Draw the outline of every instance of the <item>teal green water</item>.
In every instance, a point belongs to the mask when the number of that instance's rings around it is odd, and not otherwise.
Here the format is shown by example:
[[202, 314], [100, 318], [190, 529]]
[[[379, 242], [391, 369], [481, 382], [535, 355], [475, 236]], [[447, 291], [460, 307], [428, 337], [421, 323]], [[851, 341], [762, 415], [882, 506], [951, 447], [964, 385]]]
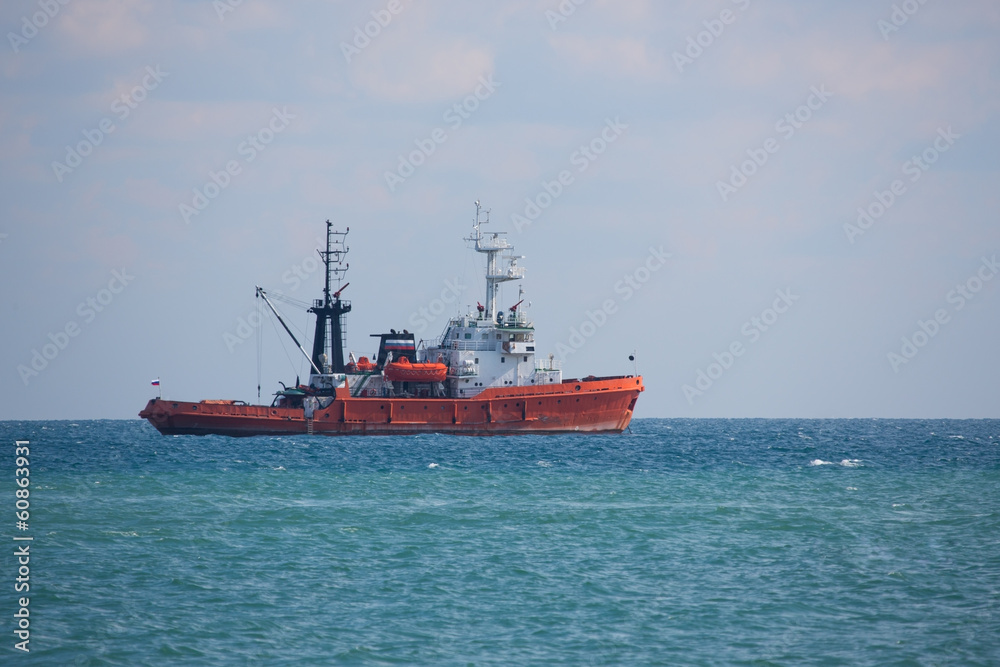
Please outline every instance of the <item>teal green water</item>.
[[[142, 422], [0, 422], [6, 448], [8, 535], [31, 534], [31, 653], [13, 650], [16, 562], [8, 548], [2, 573], [3, 664], [373, 664], [1000, 665], [1000, 421], [639, 420], [622, 436], [326, 438], [162, 437]], [[31, 523], [27, 534], [14, 530], [13, 440], [31, 439]]]

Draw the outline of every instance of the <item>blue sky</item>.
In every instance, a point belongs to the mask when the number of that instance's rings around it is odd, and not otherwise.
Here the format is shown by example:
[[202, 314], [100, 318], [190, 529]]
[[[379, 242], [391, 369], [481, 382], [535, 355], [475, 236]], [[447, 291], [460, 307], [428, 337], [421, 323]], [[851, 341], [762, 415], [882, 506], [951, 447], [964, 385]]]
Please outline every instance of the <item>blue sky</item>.
[[[322, 279], [312, 258], [327, 219], [350, 231], [348, 345], [360, 355], [375, 352], [368, 334], [404, 326], [433, 339], [451, 315], [482, 299], [481, 261], [461, 240], [470, 230], [477, 198], [490, 209], [494, 228], [509, 231], [528, 276], [524, 283], [541, 350], [558, 354], [568, 377], [632, 372], [631, 351], [648, 386], [638, 405], [638, 417], [1000, 417], [996, 392], [1000, 315], [998, 154], [1000, 150], [1000, 6], [993, 2], [697, 2], [516, 0], [500, 3], [337, 2], [37, 0], [4, 3], [0, 131], [0, 274], [6, 287], [0, 299], [0, 418], [131, 418], [155, 392], [149, 381], [160, 376], [164, 397], [256, 399], [260, 337], [263, 398], [308, 369], [268, 319], [259, 334], [242, 325], [256, 309], [255, 284], [306, 302], [319, 296]], [[284, 303], [290, 321], [308, 332], [308, 316]], [[505, 287], [502, 304], [517, 302], [517, 285]], [[460, 293], [443, 313], [436, 300]]]

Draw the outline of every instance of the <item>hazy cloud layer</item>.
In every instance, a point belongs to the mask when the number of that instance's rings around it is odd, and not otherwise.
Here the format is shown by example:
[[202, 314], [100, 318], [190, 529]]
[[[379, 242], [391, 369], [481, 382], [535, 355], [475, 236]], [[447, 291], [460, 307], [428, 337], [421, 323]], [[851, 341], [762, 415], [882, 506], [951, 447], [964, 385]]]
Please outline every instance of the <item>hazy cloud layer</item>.
[[[477, 197], [490, 207], [495, 227], [508, 230], [529, 272], [525, 282], [542, 352], [564, 357], [567, 376], [632, 372], [632, 350], [647, 381], [637, 416], [996, 417], [1000, 282], [992, 272], [1000, 248], [997, 156], [1000, 148], [1000, 9], [995, 2], [713, 2], [521, 0], [487, 5], [453, 2], [278, 3], [255, 0], [189, 3], [136, 0], [5, 3], [0, 12], [6, 47], [0, 56], [1, 273], [8, 288], [0, 299], [0, 418], [133, 417], [152, 393], [148, 381], [159, 376], [172, 397], [257, 399], [257, 333], [233, 346], [230, 335], [255, 307], [253, 285], [262, 284], [304, 302], [318, 296], [322, 276], [308, 267], [326, 218], [351, 229], [349, 347], [370, 355], [370, 332], [403, 327], [457, 275], [471, 285], [461, 309], [482, 299], [479, 258], [463, 247]], [[307, 370], [269, 323], [262, 332], [264, 392]], [[649, 276], [639, 269], [661, 245], [672, 259]], [[291, 321], [308, 331], [309, 317], [287, 305]], [[552, 198], [551, 185], [565, 170], [573, 180]], [[619, 306], [604, 322], [595, 312], [610, 298]], [[420, 335], [435, 338], [447, 321], [444, 314]], [[610, 123], [621, 129], [612, 142], [601, 136]]]

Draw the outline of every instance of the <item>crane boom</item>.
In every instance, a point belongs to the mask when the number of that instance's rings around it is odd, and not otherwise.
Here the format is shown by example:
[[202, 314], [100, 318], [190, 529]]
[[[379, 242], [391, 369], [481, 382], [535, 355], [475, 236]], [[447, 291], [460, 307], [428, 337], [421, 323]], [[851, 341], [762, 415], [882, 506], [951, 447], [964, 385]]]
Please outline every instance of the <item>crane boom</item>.
[[256, 286], [257, 295], [262, 298], [277, 318], [298, 348], [308, 360], [313, 369], [318, 375], [322, 375], [323, 373], [309, 355], [299, 342], [295, 336], [271, 302], [267, 297], [262, 287]]

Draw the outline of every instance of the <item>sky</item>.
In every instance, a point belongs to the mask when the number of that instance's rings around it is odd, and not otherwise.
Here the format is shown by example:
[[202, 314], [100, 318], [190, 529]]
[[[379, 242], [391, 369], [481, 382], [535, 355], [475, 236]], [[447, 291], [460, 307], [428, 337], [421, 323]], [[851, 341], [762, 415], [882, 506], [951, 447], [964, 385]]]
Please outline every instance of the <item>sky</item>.
[[[641, 373], [646, 387], [635, 412], [641, 417], [998, 418], [1000, 235], [1000, 5], [991, 0], [864, 2], [582, 0], [279, 2], [260, 0], [16, 0], [0, 6], [0, 194], [0, 419], [131, 419], [157, 391], [172, 399], [258, 399], [309, 373], [306, 362], [266, 314], [257, 328], [255, 285], [304, 303], [322, 295], [316, 253], [328, 219], [349, 237], [347, 349], [371, 356], [377, 346], [369, 334], [405, 328], [433, 341], [449, 320], [484, 300], [483, 257], [467, 248], [477, 199], [490, 211], [490, 230], [506, 232], [527, 271], [523, 285], [541, 356], [554, 354], [568, 377]], [[292, 326], [310, 339], [310, 316], [288, 300], [276, 301]], [[506, 308], [518, 301], [518, 283], [506, 284], [499, 303]]]

